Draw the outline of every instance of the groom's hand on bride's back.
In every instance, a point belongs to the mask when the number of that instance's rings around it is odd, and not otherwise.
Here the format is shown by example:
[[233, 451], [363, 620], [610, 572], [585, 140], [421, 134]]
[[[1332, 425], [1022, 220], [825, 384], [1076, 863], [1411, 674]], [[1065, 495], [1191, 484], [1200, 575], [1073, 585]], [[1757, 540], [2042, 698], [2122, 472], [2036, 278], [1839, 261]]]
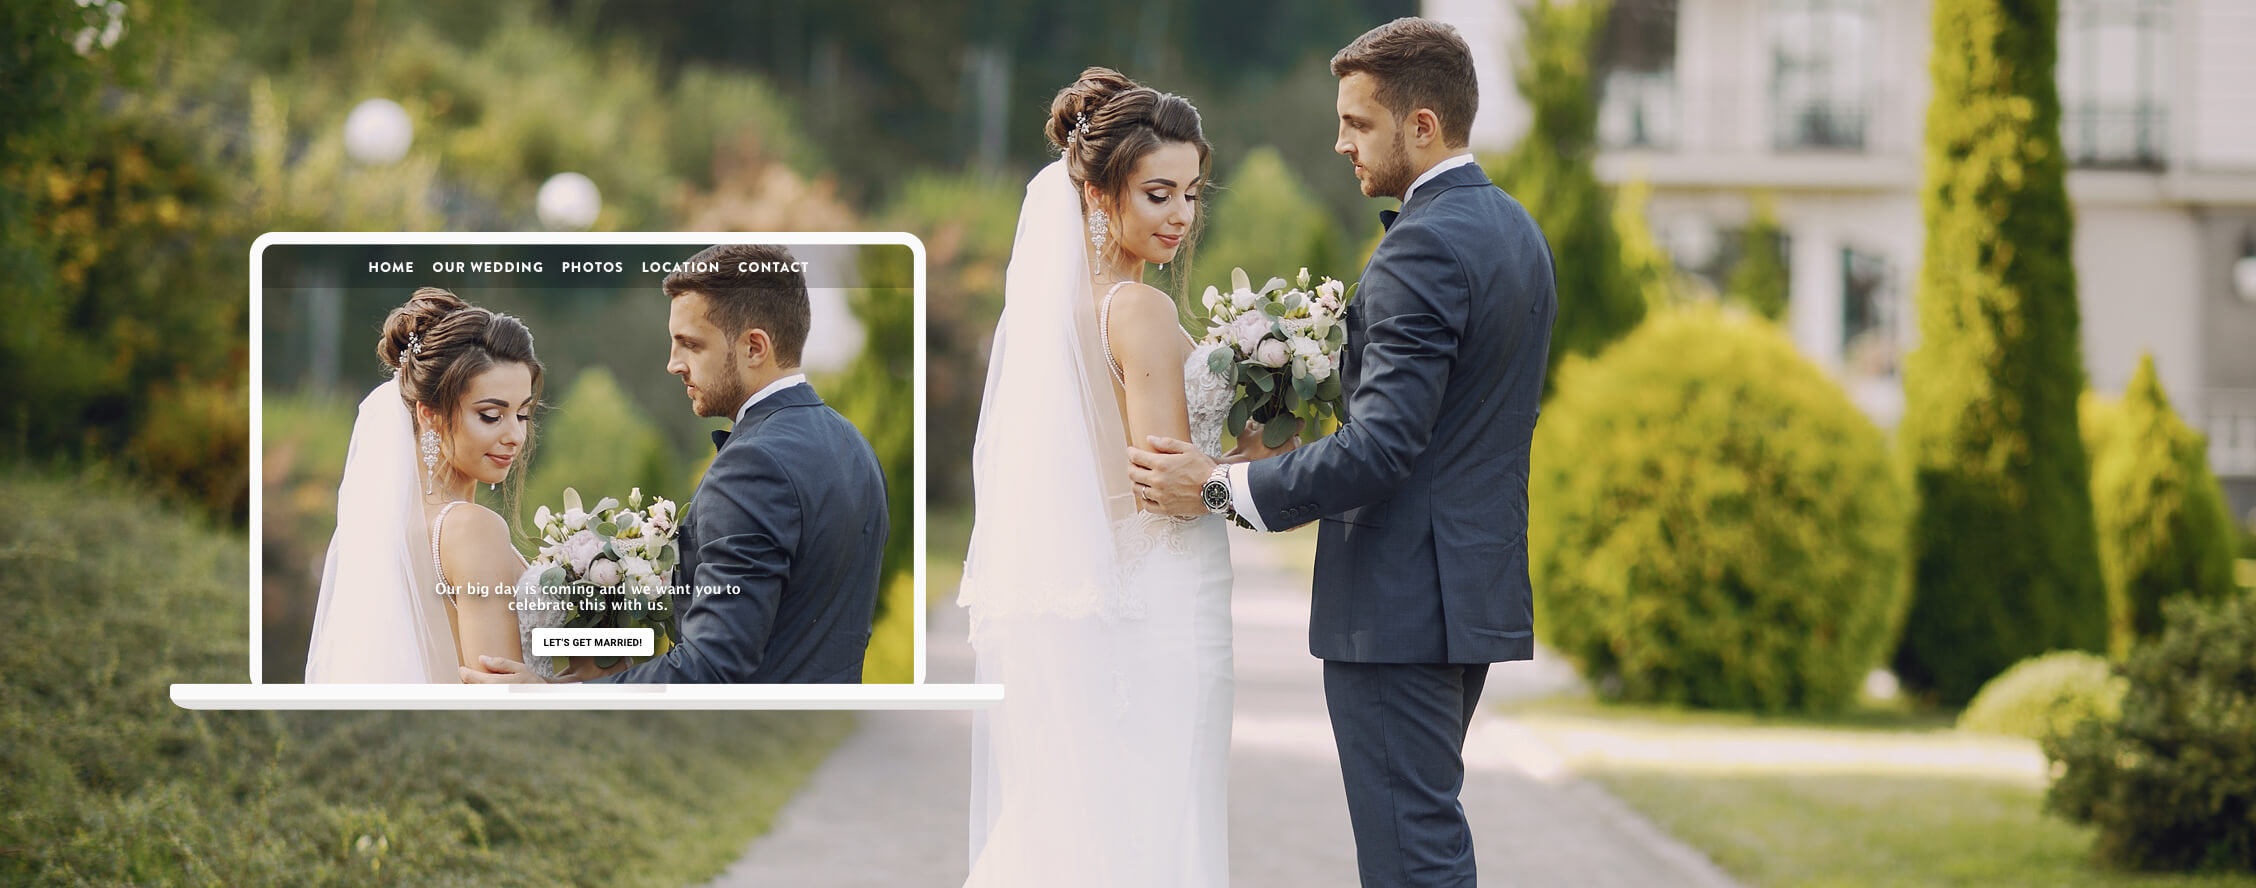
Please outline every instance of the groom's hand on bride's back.
[[1146, 437], [1146, 447], [1128, 447], [1129, 475], [1139, 506], [1146, 511], [1167, 515], [1193, 517], [1206, 514], [1201, 490], [1216, 463], [1186, 442], [1159, 436]]

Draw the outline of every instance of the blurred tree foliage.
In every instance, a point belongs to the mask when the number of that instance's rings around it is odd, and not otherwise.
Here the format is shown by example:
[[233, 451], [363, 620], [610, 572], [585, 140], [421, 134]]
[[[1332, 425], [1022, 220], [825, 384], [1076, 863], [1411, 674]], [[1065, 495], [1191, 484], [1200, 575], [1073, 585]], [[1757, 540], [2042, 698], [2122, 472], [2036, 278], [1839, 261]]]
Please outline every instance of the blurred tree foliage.
[[[1372, 26], [1420, 11], [1414, 0], [1316, 0], [1286, 4], [1248, 0], [1163, 0], [1129, 5], [1028, 0], [947, 0], [910, 4], [866, 0], [727, 3], [710, 0], [559, 0], [563, 19], [597, 31], [628, 31], [644, 36], [664, 65], [700, 62], [752, 70], [778, 84], [805, 107], [811, 140], [829, 150], [843, 176], [881, 205], [918, 170], [1029, 171], [1049, 155], [1040, 125], [1054, 93], [1087, 65], [1108, 65], [1156, 88], [1189, 97], [1202, 109], [1209, 138], [1225, 157], [1265, 142], [1287, 142], [1308, 152], [1293, 158], [1305, 170], [1324, 160], [1331, 144], [1333, 83], [1325, 64], [1332, 53]], [[1344, 215], [1360, 208], [1353, 182], [1341, 165], [1327, 205]], [[1272, 124], [1290, 122], [1283, 140]]]
[[1500, 186], [1526, 207], [1547, 237], [1555, 262], [1560, 310], [1555, 322], [1545, 387], [1554, 390], [1558, 368], [1568, 355], [1593, 355], [1638, 325], [1646, 313], [1646, 296], [1625, 265], [1610, 193], [1595, 176], [1597, 93], [1592, 81], [1592, 45], [1608, 14], [1610, 0], [1538, 0], [1520, 8], [1526, 42], [1516, 61], [1515, 82], [1534, 115], [1529, 131], [1507, 157], [1485, 161]]
[[1789, 273], [1785, 254], [1786, 244], [1776, 214], [1773, 200], [1766, 194], [1757, 194], [1752, 199], [1753, 206], [1748, 225], [1741, 231], [1742, 246], [1739, 259], [1733, 266], [1725, 294], [1726, 299], [1770, 320], [1783, 322], [1789, 309]]
[[1904, 611], [1903, 546], [1908, 500], [1880, 432], [1825, 373], [1802, 355], [1775, 325], [1694, 305], [1663, 312], [1596, 358], [1569, 360], [1537, 432], [1528, 500], [1542, 505], [1532, 516], [1527, 554], [1536, 592], [1537, 633], [1614, 698], [1766, 712], [1836, 710], [1854, 700], [1864, 677], [1892, 651]]
[[1648, 315], [1688, 300], [1690, 291], [1687, 276], [1678, 270], [1670, 254], [1655, 238], [1646, 217], [1651, 186], [1642, 180], [1633, 180], [1623, 184], [1616, 193], [1612, 222], [1620, 241], [1624, 270], [1645, 304]]
[[889, 206], [878, 215], [881, 225], [920, 234], [927, 250], [927, 404], [929, 495], [933, 502], [964, 502], [970, 491], [970, 456], [993, 331], [1002, 309], [1003, 282], [1023, 194], [1022, 183], [972, 174], [952, 176], [921, 176], [908, 182]]
[[1913, 525], [1914, 601], [1896, 666], [1904, 681], [1955, 705], [1969, 699], [1984, 683], [2020, 659], [2058, 649], [2105, 650], [2108, 612], [2093, 518], [2090, 468], [2078, 428], [2077, 401], [2084, 388], [2076, 278], [2070, 255], [2073, 217], [2066, 190], [2056, 80], [2057, 3], [2049, 1], [1938, 0], [1933, 17], [1931, 68], [1934, 91], [1927, 118], [1924, 200], [1926, 243], [1918, 290], [1919, 344], [1904, 364], [1906, 412], [1897, 434], [1916, 481], [1919, 506]]
[[1205, 229], [1189, 259], [1192, 278], [1180, 304], [1196, 309], [1196, 295], [1209, 285], [1228, 290], [1232, 268], [1244, 268], [1256, 283], [1272, 277], [1292, 278], [1301, 267], [1309, 268], [1311, 275], [1353, 280], [1360, 274], [1360, 265], [1350, 268], [1338, 227], [1276, 149], [1265, 146], [1247, 153], [1226, 176], [1217, 176], [1223, 187], [1207, 190]]
[[34, 0], [0, 14], [9, 31], [0, 171], [0, 359], [11, 396], [0, 415], [0, 455], [20, 459], [122, 462], [155, 476], [162, 486], [224, 519], [243, 521], [247, 515], [247, 420], [242, 247], [250, 230], [234, 210], [234, 182], [206, 157], [195, 134], [175, 128], [162, 106], [134, 91], [158, 50], [182, 31], [178, 16], [158, 9], [111, 19], [108, 7], [88, 8], [67, 0]]
[[647, 417], [625, 393], [607, 368], [594, 366], [582, 370], [558, 405], [542, 414], [526, 459], [531, 469], [515, 512], [520, 526], [530, 532], [532, 515], [542, 504], [561, 512], [564, 487], [574, 487], [589, 501], [608, 496], [624, 500], [633, 488], [640, 487], [646, 496], [662, 496], [681, 504], [691, 499], [692, 489], [672, 486], [678, 475], [673, 454]]
[[836, 379], [818, 381], [816, 390], [869, 440], [885, 475], [890, 525], [882, 572], [884, 593], [879, 600], [879, 620], [896, 601], [890, 591], [896, 582], [908, 582], [914, 568], [914, 512], [917, 487], [915, 471], [914, 358], [915, 351], [913, 258], [906, 247], [872, 246], [863, 248], [860, 259], [863, 286], [850, 295], [850, 306], [867, 331], [864, 350]]
[[2233, 575], [2237, 528], [2218, 481], [2208, 466], [2206, 439], [2177, 416], [2161, 386], [2151, 355], [2145, 355], [2120, 401], [2086, 393], [2081, 405], [2081, 434], [2092, 461], [2092, 496], [2108, 602], [2110, 655], [2120, 662], [2139, 643], [2161, 632], [2163, 602], [2182, 595], [2215, 600], [2237, 591]]

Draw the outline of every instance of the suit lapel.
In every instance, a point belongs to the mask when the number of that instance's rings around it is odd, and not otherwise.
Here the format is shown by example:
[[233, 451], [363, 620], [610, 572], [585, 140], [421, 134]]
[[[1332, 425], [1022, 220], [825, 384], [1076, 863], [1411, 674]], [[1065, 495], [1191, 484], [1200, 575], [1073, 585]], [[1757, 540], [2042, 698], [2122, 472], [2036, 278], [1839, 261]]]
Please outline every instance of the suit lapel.
[[[1461, 187], [1492, 186], [1492, 182], [1477, 162], [1460, 165], [1444, 172], [1415, 189], [1410, 200], [1398, 211], [1381, 211], [1379, 215], [1384, 229], [1389, 232], [1403, 218], [1433, 203], [1441, 193]], [[1339, 369], [1342, 384], [1341, 421], [1348, 421], [1347, 405], [1359, 385], [1360, 377], [1360, 348], [1367, 326], [1362, 309], [1363, 303], [1359, 297], [1346, 311], [1347, 343]], [[1369, 278], [1371, 265], [1367, 263], [1362, 278]], [[1378, 252], [1373, 253], [1372, 265], [1378, 261]]]

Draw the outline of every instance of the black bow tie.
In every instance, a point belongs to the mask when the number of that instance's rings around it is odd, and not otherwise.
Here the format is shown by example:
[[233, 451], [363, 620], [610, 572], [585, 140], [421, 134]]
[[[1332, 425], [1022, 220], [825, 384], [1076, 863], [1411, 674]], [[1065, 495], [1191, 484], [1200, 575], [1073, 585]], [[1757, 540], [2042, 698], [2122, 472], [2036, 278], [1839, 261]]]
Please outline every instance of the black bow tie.
[[717, 452], [724, 445], [732, 433], [727, 430], [715, 430], [711, 432], [712, 440]]
[[1386, 210], [1382, 210], [1379, 214], [1384, 229], [1391, 230], [1391, 227], [1400, 215], [1398, 211]]

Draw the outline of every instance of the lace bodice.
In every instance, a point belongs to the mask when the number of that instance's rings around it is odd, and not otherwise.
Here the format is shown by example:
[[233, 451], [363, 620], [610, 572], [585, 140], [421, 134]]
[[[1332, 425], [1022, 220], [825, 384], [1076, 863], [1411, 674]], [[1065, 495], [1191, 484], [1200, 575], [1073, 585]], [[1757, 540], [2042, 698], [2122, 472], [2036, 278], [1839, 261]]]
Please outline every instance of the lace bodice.
[[1233, 386], [1226, 378], [1213, 372], [1208, 363], [1214, 350], [1228, 347], [1226, 343], [1211, 343], [1194, 347], [1186, 361], [1184, 371], [1186, 402], [1192, 444], [1211, 458], [1220, 459], [1222, 435], [1233, 400]]

